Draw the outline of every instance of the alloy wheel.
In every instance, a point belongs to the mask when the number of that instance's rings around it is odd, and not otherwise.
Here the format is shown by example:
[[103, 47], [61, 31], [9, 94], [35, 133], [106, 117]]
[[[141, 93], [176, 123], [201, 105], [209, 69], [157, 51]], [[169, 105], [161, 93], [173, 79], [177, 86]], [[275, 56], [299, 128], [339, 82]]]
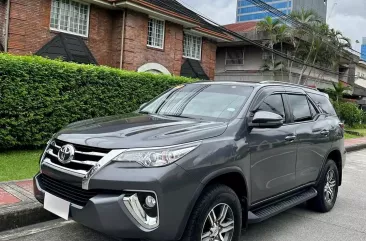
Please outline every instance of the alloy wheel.
[[335, 195], [336, 187], [336, 178], [334, 170], [330, 170], [327, 172], [326, 179], [326, 183], [324, 189], [324, 197], [326, 202], [331, 203], [332, 203]]
[[201, 241], [231, 241], [233, 237], [234, 231], [234, 214], [232, 210], [229, 205], [222, 203], [217, 205], [211, 210], [206, 218], [201, 235]]

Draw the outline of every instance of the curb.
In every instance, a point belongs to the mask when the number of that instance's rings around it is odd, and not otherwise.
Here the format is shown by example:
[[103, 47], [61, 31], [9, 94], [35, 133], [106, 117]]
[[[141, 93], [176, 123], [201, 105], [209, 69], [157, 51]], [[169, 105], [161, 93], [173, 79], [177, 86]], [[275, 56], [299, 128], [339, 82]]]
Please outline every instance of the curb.
[[58, 217], [45, 210], [41, 204], [34, 202], [30, 202], [32, 203], [28, 203], [16, 206], [10, 206], [6, 208], [2, 208], [0, 211], [0, 232], [8, 230], [22, 227], [34, 224], [51, 220], [58, 218]]
[[349, 146], [345, 148], [347, 152], [352, 152], [364, 149], [366, 148], [366, 143], [361, 143], [363, 144], [358, 144]]

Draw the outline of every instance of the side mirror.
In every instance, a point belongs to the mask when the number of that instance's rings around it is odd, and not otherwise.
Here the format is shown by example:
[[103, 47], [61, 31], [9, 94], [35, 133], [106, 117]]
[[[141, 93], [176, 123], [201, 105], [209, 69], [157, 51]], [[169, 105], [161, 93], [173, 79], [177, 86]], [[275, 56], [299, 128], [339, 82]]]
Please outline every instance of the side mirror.
[[282, 126], [284, 121], [282, 116], [272, 112], [263, 111], [259, 111], [255, 113], [254, 116], [249, 124], [250, 127], [265, 128], [276, 128]]

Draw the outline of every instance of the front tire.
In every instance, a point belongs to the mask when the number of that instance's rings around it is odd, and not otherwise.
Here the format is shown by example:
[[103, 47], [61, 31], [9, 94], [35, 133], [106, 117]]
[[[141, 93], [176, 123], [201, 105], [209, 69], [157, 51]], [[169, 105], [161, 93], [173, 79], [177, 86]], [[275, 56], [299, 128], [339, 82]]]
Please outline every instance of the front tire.
[[241, 205], [238, 197], [234, 191], [227, 186], [219, 184], [220, 185], [213, 185], [206, 188], [197, 203], [191, 215], [182, 239], [180, 241], [239, 241], [241, 231], [242, 219], [242, 214]]
[[325, 166], [325, 171], [322, 175], [319, 183], [317, 187], [318, 195], [314, 198], [308, 202], [311, 208], [319, 212], [324, 212], [322, 213], [329, 212], [334, 207], [337, 197], [338, 193], [339, 181], [339, 174], [337, 166], [333, 160], [329, 159]]

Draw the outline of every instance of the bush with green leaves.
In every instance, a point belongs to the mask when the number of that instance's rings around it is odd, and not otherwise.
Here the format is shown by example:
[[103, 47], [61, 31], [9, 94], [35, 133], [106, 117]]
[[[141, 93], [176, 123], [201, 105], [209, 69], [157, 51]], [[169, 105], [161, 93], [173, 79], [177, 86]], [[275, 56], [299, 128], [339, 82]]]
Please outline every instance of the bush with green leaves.
[[77, 121], [96, 117], [128, 113], [136, 110], [143, 103], [148, 101], [172, 86], [194, 81], [187, 78], [126, 71], [103, 66], [83, 65], [47, 59], [36, 56], [16, 56], [5, 54], [0, 54], [0, 149], [37, 147], [42, 145], [57, 131], [69, 123]]
[[360, 124], [363, 118], [363, 111], [360, 109], [359, 108], [357, 104], [349, 102], [339, 102], [339, 104], [336, 104], [335, 107], [336, 110], [338, 115], [342, 121], [344, 121], [347, 125], [352, 127], [353, 126]]

